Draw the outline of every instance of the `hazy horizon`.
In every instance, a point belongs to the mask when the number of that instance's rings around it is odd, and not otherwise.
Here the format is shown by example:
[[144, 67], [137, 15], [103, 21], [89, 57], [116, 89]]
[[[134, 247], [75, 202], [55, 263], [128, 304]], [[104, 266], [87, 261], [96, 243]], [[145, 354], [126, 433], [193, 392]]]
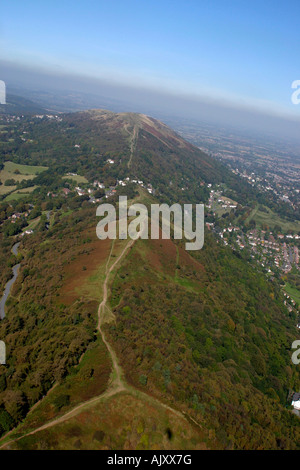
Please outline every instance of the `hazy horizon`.
[[[0, 60], [1, 79], [5, 81], [8, 93], [19, 94], [41, 104], [41, 98], [44, 94], [51, 93], [54, 107], [65, 111], [61, 105], [61, 94], [69, 103], [70, 111], [85, 109], [102, 106], [113, 111], [122, 112], [136, 112], [148, 114], [159, 118], [163, 115], [170, 117], [197, 120], [221, 126], [233, 127], [237, 130], [245, 130], [273, 135], [280, 138], [291, 139], [300, 141], [299, 129], [300, 125], [300, 118], [258, 110], [255, 106], [251, 108], [242, 102], [239, 107], [235, 104], [225, 100], [216, 100], [195, 95], [174, 93], [152, 88], [136, 87], [80, 75], [50, 72], [49, 70], [35, 67], [24, 66], [12, 62]], [[82, 99], [82, 104], [76, 108], [76, 102], [71, 103], [73, 93], [78, 93]]]
[[192, 0], [187, 3], [179, 0], [147, 3], [135, 0], [107, 2], [91, 0], [72, 2], [68, 0], [45, 2], [16, 0], [2, 5], [0, 23], [0, 42], [1, 46], [0, 79], [6, 82], [8, 93], [14, 89], [43, 93], [48, 92], [90, 94], [82, 100], [82, 106], [98, 103], [97, 95], [108, 105], [125, 110], [204, 120], [221, 125], [233, 126], [299, 140], [300, 106], [292, 103], [292, 83], [300, 79], [294, 48], [299, 39], [298, 16], [300, 5], [296, 0], [260, 2], [256, 0], [250, 3], [233, 0], [225, 4], [222, 0], [207, 2]]

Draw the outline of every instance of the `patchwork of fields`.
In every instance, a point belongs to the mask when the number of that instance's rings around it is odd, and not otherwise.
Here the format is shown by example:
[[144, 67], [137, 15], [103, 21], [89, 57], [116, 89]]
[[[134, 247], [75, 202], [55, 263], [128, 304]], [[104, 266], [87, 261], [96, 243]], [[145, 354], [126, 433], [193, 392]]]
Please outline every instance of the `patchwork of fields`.
[[8, 161], [4, 163], [4, 168], [0, 172], [0, 182], [2, 183], [0, 186], [0, 196], [3, 195], [8, 194], [6, 200], [19, 199], [31, 193], [37, 186], [30, 187], [17, 190], [17, 184], [4, 185], [7, 180], [14, 180], [15, 184], [21, 182], [25, 180], [33, 180], [36, 176], [42, 172], [47, 170], [49, 167], [41, 166], [23, 165]]

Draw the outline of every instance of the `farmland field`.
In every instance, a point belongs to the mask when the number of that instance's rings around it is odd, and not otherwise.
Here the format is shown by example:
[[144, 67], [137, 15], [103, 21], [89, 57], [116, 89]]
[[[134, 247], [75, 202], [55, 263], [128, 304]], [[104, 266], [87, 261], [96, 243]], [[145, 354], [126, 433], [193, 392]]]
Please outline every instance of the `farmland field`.
[[48, 167], [42, 166], [34, 166], [17, 164], [9, 161], [4, 163], [4, 168], [0, 172], [0, 182], [2, 183], [0, 186], [0, 196], [5, 194], [9, 194], [7, 198], [7, 200], [18, 199], [24, 197], [24, 194], [18, 194], [23, 192], [28, 193], [33, 191], [32, 187], [25, 190], [18, 190], [18, 193], [10, 194], [13, 191], [17, 189], [16, 185], [5, 186], [5, 181], [13, 179], [16, 182], [20, 182], [26, 180], [34, 179], [36, 175], [48, 169]]
[[[4, 162], [4, 168], [0, 172], [0, 180], [3, 184], [7, 179], [13, 179], [18, 182], [25, 180], [33, 179], [37, 175], [42, 172], [48, 169], [48, 167], [40, 166], [33, 166], [17, 164], [12, 162]], [[2, 188], [2, 195], [12, 190], [13, 189], [6, 186], [7, 190], [3, 192]]]
[[265, 207], [266, 212], [263, 211], [257, 206], [251, 213], [247, 219], [247, 221], [254, 220], [258, 226], [262, 226], [263, 224], [267, 225], [272, 230], [276, 225], [280, 226], [282, 231], [286, 233], [291, 231], [292, 232], [296, 232], [300, 231], [300, 223], [296, 221], [295, 222], [287, 221], [281, 218], [270, 209]]
[[[23, 198], [27, 196], [35, 190], [38, 186], [31, 186], [33, 187], [24, 188], [17, 190], [10, 194], [5, 198], [5, 201], [8, 201], [15, 200]], [[7, 187], [5, 188], [9, 188], [11, 187]]]
[[84, 176], [76, 175], [66, 175], [62, 177], [64, 178], [62, 179], [70, 179], [74, 181], [79, 184], [82, 183], [88, 183], [88, 181]]
[[4, 165], [4, 170], [10, 173], [14, 173], [17, 169], [20, 172], [21, 176], [27, 175], [28, 176], [36, 175], [48, 169], [48, 167], [42, 166], [38, 166], [26, 165], [18, 164], [13, 162], [7, 161]]
[[300, 305], [300, 291], [295, 287], [288, 283], [287, 283], [284, 288], [284, 289], [289, 296], [296, 302]]
[[[6, 186], [2, 184], [1, 186], [0, 184], [0, 196], [3, 195], [10, 193], [10, 192], [15, 190], [16, 188], [16, 186]], [[1, 177], [0, 175], [0, 179], [1, 181]]]

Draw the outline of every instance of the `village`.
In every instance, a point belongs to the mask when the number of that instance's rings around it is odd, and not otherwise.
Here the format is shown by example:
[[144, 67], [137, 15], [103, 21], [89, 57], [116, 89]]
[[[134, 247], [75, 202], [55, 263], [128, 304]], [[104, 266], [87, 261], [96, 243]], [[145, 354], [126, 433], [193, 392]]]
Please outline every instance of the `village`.
[[[117, 180], [116, 184], [106, 187], [104, 183], [96, 180], [91, 184], [85, 184], [83, 188], [76, 185], [74, 189], [67, 187], [62, 188], [62, 193], [66, 196], [73, 192], [77, 193], [78, 196], [88, 196], [88, 201], [93, 204], [101, 202], [103, 199], [107, 199], [113, 196], [117, 191], [117, 187], [125, 187], [131, 183], [136, 184], [143, 188], [147, 190], [149, 194], [154, 194], [154, 190], [151, 184], [145, 184], [142, 180], [136, 179], [131, 179], [128, 177], [123, 180]], [[79, 176], [75, 173], [68, 173], [67, 177], [73, 178]], [[48, 192], [47, 197], [57, 197], [57, 193]], [[114, 161], [109, 159], [109, 163], [113, 165]]]
[[[214, 220], [206, 223], [207, 229], [215, 234], [224, 245], [230, 247], [234, 250], [244, 251], [248, 250], [251, 258], [271, 280], [276, 275], [277, 279], [293, 271], [300, 273], [299, 259], [300, 233], [280, 233], [270, 230], [264, 230], [260, 227], [254, 228], [245, 228], [245, 224], [240, 224], [236, 218], [228, 223], [224, 222], [229, 218], [222, 219], [222, 215], [232, 213], [238, 207], [238, 203], [224, 196], [222, 188], [218, 184], [214, 189], [212, 184], [209, 184], [210, 194], [208, 203], [206, 207], [210, 214], [213, 214]], [[284, 304], [289, 312], [295, 312], [298, 319], [299, 315], [299, 305], [283, 286]], [[299, 320], [296, 327], [300, 328], [300, 322]]]

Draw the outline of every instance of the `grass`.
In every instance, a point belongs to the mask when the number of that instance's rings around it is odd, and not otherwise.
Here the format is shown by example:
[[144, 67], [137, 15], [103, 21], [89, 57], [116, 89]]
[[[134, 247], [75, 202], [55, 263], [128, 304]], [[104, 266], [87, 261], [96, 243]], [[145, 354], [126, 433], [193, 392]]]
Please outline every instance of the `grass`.
[[176, 450], [205, 449], [206, 447], [201, 431], [184, 418], [176, 415], [163, 407], [158, 401], [137, 391], [135, 393], [123, 392], [99, 401], [95, 404], [84, 409], [77, 415], [67, 421], [33, 435], [29, 435], [10, 445], [9, 448], [16, 449], [30, 449], [37, 450], [44, 449], [71, 450], [82, 449], [91, 450], [102, 449], [127, 450], [132, 449], [139, 450], [154, 449], [152, 450], [169, 449]]
[[175, 281], [177, 283], [186, 289], [193, 292], [197, 293], [201, 292], [200, 285], [199, 287], [199, 282], [193, 280], [181, 278], [176, 278]]
[[81, 297], [100, 302], [103, 294], [103, 285], [105, 278], [107, 269], [114, 263], [126, 244], [127, 240], [116, 240], [114, 244], [112, 255], [108, 263], [109, 256], [112, 244], [110, 240], [99, 240], [96, 236], [94, 229], [85, 231], [83, 236], [90, 241], [79, 247], [77, 253], [74, 253], [74, 258], [70, 263], [65, 266], [64, 273], [64, 281], [60, 295], [61, 301], [68, 304], [72, 303]]
[[17, 200], [25, 197], [31, 194], [38, 186], [33, 186], [31, 187], [19, 189], [8, 195], [5, 199], [5, 201]]
[[40, 217], [38, 217], [29, 221], [28, 226], [24, 227], [25, 228], [21, 231], [25, 232], [24, 231], [32, 229], [32, 230], [36, 227], [40, 220]]
[[293, 286], [289, 283], [286, 283], [285, 287], [284, 288], [285, 292], [297, 303], [300, 305], [300, 292], [297, 288]]
[[8, 195], [5, 199], [6, 202], [8, 202], [12, 200], [18, 200], [24, 198], [30, 194], [22, 193], [15, 192], [13, 193]]
[[228, 197], [224, 196], [221, 196], [217, 198], [220, 199], [224, 202], [228, 201], [232, 204], [233, 204], [237, 205], [238, 203], [232, 199]]
[[[101, 394], [106, 390], [111, 371], [111, 361], [108, 355], [106, 347], [99, 337], [87, 350], [81, 359], [79, 365], [73, 368], [70, 373], [63, 381], [50, 391], [46, 397], [34, 407], [25, 419], [8, 439], [13, 436], [17, 436], [21, 433], [26, 433], [52, 419], [65, 413], [79, 404]], [[101, 241], [95, 238], [94, 230], [83, 233], [85, 237], [91, 239], [91, 242], [78, 246], [78, 251], [70, 265], [66, 265], [65, 277], [60, 299], [67, 303], [77, 302], [79, 298], [95, 299], [95, 324], [96, 326], [98, 304], [102, 297], [102, 287], [105, 277], [105, 269], [110, 251], [111, 241]], [[56, 399], [65, 395], [69, 395], [69, 402], [59, 410], [56, 406]], [[34, 228], [40, 217], [30, 221], [29, 228]]]
[[22, 176], [26, 175], [30, 175], [30, 176], [39, 174], [44, 171], [45, 171], [49, 168], [45, 166], [38, 166], [26, 165], [18, 164], [13, 162], [7, 161], [4, 165], [4, 170], [5, 170], [10, 173], [14, 173], [14, 171], [18, 170]]
[[[169, 409], [153, 397], [126, 384], [125, 390], [113, 396], [100, 396], [106, 388], [109, 375], [111, 362], [103, 343], [99, 338], [91, 349], [84, 354], [79, 365], [73, 369], [66, 379], [52, 390], [29, 414], [13, 433], [2, 441], [7, 442], [42, 425], [53, 418], [64, 414], [75, 406], [95, 396], [100, 397], [92, 404], [88, 404], [81, 408], [76, 415], [66, 421], [32, 435], [27, 436], [14, 443], [9, 444], [9, 448], [20, 449], [138, 449], [202, 449], [206, 448], [202, 432], [182, 416]], [[66, 266], [66, 275], [64, 283], [68, 290], [84, 296], [102, 299], [101, 285], [104, 279], [105, 269], [113, 265], [127, 241], [118, 240], [114, 241], [111, 257], [109, 258], [111, 243], [100, 241], [95, 242], [91, 240], [75, 257], [71, 264]], [[175, 261], [179, 259], [179, 251], [174, 247], [168, 254], [167, 262], [172, 262], [172, 271], [175, 276]], [[57, 399], [67, 395], [70, 401], [57, 410]], [[135, 258], [133, 252], [129, 251], [126, 258]], [[87, 231], [84, 235], [92, 239], [92, 235]], [[74, 282], [79, 279], [76, 270], [80, 275], [80, 283]], [[116, 274], [114, 269], [110, 283]], [[146, 249], [142, 242], [141, 250]], [[120, 269], [121, 262], [116, 269]]]
[[73, 209], [70, 209], [65, 211], [61, 210], [61, 213], [60, 211], [62, 217], [66, 217], [72, 214], [73, 213]]
[[[107, 387], [108, 382], [111, 371], [111, 363], [105, 346], [99, 337], [96, 342], [92, 343], [82, 358], [79, 365], [73, 368], [71, 372], [61, 383], [56, 385], [41, 402], [35, 405], [24, 421], [17, 428], [9, 438], [16, 436], [22, 433], [30, 432], [31, 430], [41, 426], [46, 422], [56, 417], [63, 415], [77, 405], [103, 393]], [[58, 398], [65, 395], [69, 396], [69, 403], [58, 409], [56, 405]]]
[[212, 205], [212, 211], [216, 213], [218, 219], [219, 218], [223, 215], [223, 214], [231, 212], [234, 209], [230, 208], [223, 208], [221, 204], [216, 202], [215, 201]]
[[[17, 182], [20, 182], [26, 180], [34, 179], [36, 175], [48, 169], [48, 167], [40, 166], [34, 166], [17, 164], [9, 161], [4, 163], [4, 168], [0, 172], [0, 181], [3, 185], [0, 185], [0, 195], [4, 195], [16, 190], [18, 186], [4, 186], [5, 181], [9, 179], [13, 179]], [[25, 196], [19, 194], [24, 192], [30, 193], [33, 189], [29, 188], [25, 188], [22, 190], [21, 188], [17, 193], [11, 194], [10, 193], [7, 200], [19, 199]], [[16, 170], [20, 173], [15, 173]]]
[[[11, 192], [12, 191], [16, 190], [17, 186], [6, 186], [3, 184], [1, 185], [0, 186], [0, 195], [4, 195]], [[0, 179], [1, 181], [1, 176]], [[0, 173], [1, 175], [1, 171]]]
[[69, 179], [74, 181], [79, 184], [82, 183], [88, 183], [88, 181], [84, 176], [76, 175], [74, 176], [67, 175], [63, 176], [63, 179]]
[[16, 193], [23, 193], [28, 194], [32, 192], [37, 188], [39, 187], [37, 186], [29, 186], [31, 187], [22, 188], [17, 190]]
[[261, 210], [258, 205], [257, 205], [250, 214], [246, 220], [248, 222], [253, 219], [260, 228], [263, 224], [268, 225], [270, 229], [274, 229], [275, 225], [280, 226], [282, 231], [286, 233], [291, 232], [300, 232], [300, 222], [297, 221], [293, 222], [284, 219], [280, 217], [274, 212], [270, 209], [264, 206], [264, 210]]

